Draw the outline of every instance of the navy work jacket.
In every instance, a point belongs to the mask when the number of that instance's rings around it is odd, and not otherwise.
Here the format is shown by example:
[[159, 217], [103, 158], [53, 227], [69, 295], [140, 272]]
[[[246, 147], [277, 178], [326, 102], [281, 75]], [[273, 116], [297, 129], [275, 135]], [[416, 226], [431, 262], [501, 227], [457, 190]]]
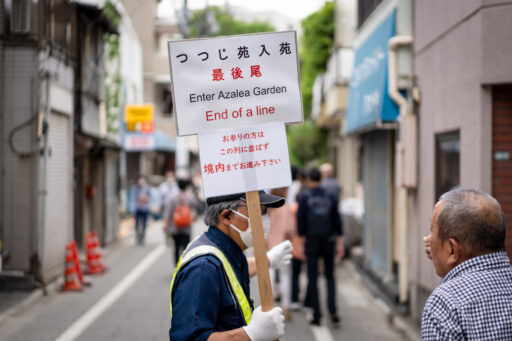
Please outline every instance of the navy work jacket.
[[[314, 226], [309, 226], [308, 219], [308, 200], [310, 196], [319, 195], [323, 195], [328, 194], [323, 187], [315, 187], [303, 192], [299, 197], [298, 202], [297, 220], [298, 230], [299, 236], [308, 236], [308, 229], [314, 228]], [[333, 224], [332, 229], [333, 235], [339, 236], [343, 235], [342, 221], [338, 209], [338, 199], [329, 194], [329, 198], [331, 199], [332, 203], [330, 214], [331, 216], [331, 220]]]
[[[180, 269], [175, 279], [172, 300], [172, 307], [173, 311], [169, 335], [171, 341], [200, 340], [207, 340], [211, 333], [236, 329], [245, 325], [245, 321], [242, 315], [235, 297], [231, 295], [227, 278], [224, 274], [222, 263], [214, 255], [203, 255], [191, 260]], [[211, 226], [205, 234], [224, 254], [228, 260], [253, 309], [252, 299], [250, 301], [249, 275], [247, 259], [238, 245], [216, 227]]]

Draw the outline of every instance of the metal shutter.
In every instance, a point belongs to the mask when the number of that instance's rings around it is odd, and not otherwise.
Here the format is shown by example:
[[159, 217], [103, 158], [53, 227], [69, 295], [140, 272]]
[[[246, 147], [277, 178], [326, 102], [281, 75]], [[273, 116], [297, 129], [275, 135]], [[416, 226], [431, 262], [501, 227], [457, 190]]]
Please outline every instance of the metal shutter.
[[105, 180], [104, 185], [105, 201], [105, 229], [104, 242], [109, 245], [116, 237], [118, 231], [119, 221], [119, 200], [117, 190], [118, 186], [119, 168], [119, 160], [117, 151], [110, 151], [108, 149], [105, 153]]
[[365, 254], [370, 263], [373, 269], [389, 273], [390, 255], [389, 249], [391, 237], [392, 191], [391, 132], [387, 131], [377, 131], [363, 135], [363, 146], [364, 150], [363, 159], [363, 183], [365, 195], [364, 239]]
[[72, 168], [72, 143], [70, 121], [68, 116], [55, 113], [50, 114], [49, 138], [48, 143], [51, 151], [48, 160], [47, 172], [46, 221], [46, 227], [44, 232], [44, 252], [45, 252], [43, 269], [45, 278], [51, 278], [61, 273], [64, 266], [65, 258], [65, 245], [68, 241], [68, 233], [72, 229], [73, 199], [71, 172]]

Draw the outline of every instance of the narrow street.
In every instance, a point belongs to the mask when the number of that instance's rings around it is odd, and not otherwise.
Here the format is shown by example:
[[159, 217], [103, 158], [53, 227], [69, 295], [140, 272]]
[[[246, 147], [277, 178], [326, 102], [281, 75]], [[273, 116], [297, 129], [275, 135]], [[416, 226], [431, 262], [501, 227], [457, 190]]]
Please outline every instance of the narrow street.
[[[168, 305], [169, 294], [168, 289], [173, 267], [171, 247], [165, 245], [159, 222], [152, 222], [148, 228], [145, 246], [136, 246], [132, 235], [107, 250], [105, 260], [108, 270], [104, 275], [85, 278], [92, 284], [81, 292], [68, 292], [64, 293], [54, 290], [49, 290], [48, 295], [38, 298], [27, 307], [10, 310], [0, 318], [0, 340], [39, 340], [164, 340], [168, 339], [169, 318]], [[340, 328], [334, 330], [325, 318], [322, 326], [312, 328], [307, 322], [307, 314], [303, 311], [294, 312], [291, 321], [286, 324], [285, 335], [281, 340], [323, 340], [406, 340], [403, 336], [388, 324], [386, 316], [369, 292], [364, 287], [351, 261], [347, 261], [338, 266], [338, 303], [341, 310], [342, 324]], [[204, 226], [199, 220], [193, 228], [195, 236], [203, 231]], [[252, 287], [252, 293], [257, 302], [257, 287]], [[321, 279], [319, 283], [321, 292], [325, 286]], [[305, 276], [302, 281], [303, 287], [306, 281]]]

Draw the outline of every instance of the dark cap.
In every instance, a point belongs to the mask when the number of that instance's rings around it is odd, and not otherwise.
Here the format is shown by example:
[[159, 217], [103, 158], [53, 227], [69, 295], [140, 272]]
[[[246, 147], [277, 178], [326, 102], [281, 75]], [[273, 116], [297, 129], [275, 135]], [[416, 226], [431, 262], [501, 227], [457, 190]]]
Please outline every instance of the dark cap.
[[[271, 208], [275, 208], [283, 206], [285, 202], [285, 199], [281, 197], [265, 193], [264, 191], [259, 191], [260, 204]], [[206, 199], [207, 204], [210, 205], [226, 201], [237, 200], [241, 200], [246, 201], [246, 193], [236, 193], [234, 194], [230, 194], [222, 196], [210, 197]]]

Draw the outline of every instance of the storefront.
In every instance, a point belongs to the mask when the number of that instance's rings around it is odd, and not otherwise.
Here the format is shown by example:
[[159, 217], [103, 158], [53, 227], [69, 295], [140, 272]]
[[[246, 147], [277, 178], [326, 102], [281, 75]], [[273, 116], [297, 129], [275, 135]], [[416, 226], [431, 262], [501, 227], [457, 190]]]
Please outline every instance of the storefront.
[[367, 270], [380, 282], [393, 282], [393, 196], [395, 139], [396, 119], [399, 113], [398, 107], [388, 95], [388, 40], [395, 35], [396, 9], [391, 7], [373, 19], [371, 25], [367, 25], [361, 29], [356, 37], [354, 67], [350, 87], [346, 129], [346, 133], [358, 137], [360, 145], [359, 154], [359, 179], [363, 185], [365, 212], [363, 224], [363, 247], [364, 255], [360, 265]]

